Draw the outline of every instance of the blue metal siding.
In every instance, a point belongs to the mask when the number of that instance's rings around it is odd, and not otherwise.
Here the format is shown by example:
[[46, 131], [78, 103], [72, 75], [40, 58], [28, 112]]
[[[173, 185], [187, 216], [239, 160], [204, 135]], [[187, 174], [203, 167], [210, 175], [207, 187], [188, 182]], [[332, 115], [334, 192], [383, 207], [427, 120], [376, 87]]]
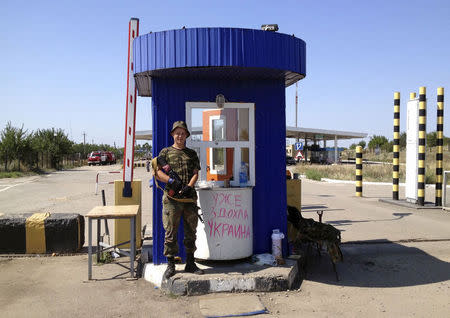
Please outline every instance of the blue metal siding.
[[193, 28], [158, 32], [147, 34], [137, 37], [134, 41], [135, 74], [170, 68], [228, 66], [250, 67], [274, 69], [306, 75], [306, 45], [304, 41], [289, 35], [275, 32], [269, 32], [260, 30], [229, 28]]
[[[278, 228], [286, 234], [287, 229], [285, 163], [285, 149], [284, 145], [286, 129], [285, 122], [285, 94], [284, 79], [272, 80], [232, 81], [225, 79], [185, 79], [153, 78], [152, 83], [153, 96], [152, 100], [153, 114], [153, 155], [156, 156], [163, 147], [173, 144], [173, 140], [169, 133], [172, 123], [177, 120], [185, 120], [185, 101], [214, 101], [217, 94], [221, 93], [231, 102], [255, 102], [255, 164], [256, 184], [253, 190], [253, 215], [254, 253], [266, 253], [271, 251], [271, 237], [272, 229]], [[161, 219], [162, 211], [162, 192], [153, 187], [153, 262], [158, 264], [166, 261], [163, 252], [164, 232]], [[183, 235], [181, 231], [178, 238], [180, 249], [180, 255], [184, 257], [184, 250], [182, 242]], [[211, 32], [218, 32], [225, 33], [230, 31], [218, 29]], [[284, 253], [288, 252], [286, 240], [284, 240]], [[188, 50], [193, 48], [188, 41], [186, 46]], [[197, 36], [195, 31], [187, 33], [191, 36]]]

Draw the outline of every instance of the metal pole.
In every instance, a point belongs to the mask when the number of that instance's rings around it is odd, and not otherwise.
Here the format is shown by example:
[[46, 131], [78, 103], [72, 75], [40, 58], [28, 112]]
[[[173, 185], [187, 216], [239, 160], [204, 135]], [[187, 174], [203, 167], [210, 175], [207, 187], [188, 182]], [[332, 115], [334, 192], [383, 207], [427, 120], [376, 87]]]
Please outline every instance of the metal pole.
[[88, 280], [91, 280], [92, 278], [92, 218], [90, 217], [88, 217]]
[[297, 118], [298, 106], [298, 82], [296, 82], [296, 89], [295, 106], [295, 127], [299, 127], [297, 126], [298, 124]]
[[135, 228], [136, 216], [133, 216], [130, 221], [130, 235], [131, 233], [130, 242], [130, 249], [131, 247], [130, 254], [130, 268], [131, 278], [135, 277], [134, 276], [134, 269], [135, 253], [135, 249], [136, 237]]
[[335, 163], [338, 163], [338, 152], [337, 139], [337, 135], [335, 135], [334, 138], [334, 158]]
[[[109, 231], [108, 222], [106, 218], [104, 219], [105, 227], [105, 234], [108, 235], [108, 240], [109, 238]], [[105, 191], [106, 190], [102, 189], [102, 200], [103, 206], [106, 206]]]
[[426, 87], [423, 86], [419, 88], [419, 167], [417, 171], [417, 203], [421, 206], [425, 205], [425, 155], [426, 149], [425, 149], [427, 133], [426, 122], [427, 124], [427, 99], [426, 95], [427, 91]]
[[362, 148], [361, 146], [357, 146], [356, 149], [356, 174], [355, 178], [356, 182], [356, 196], [358, 197], [362, 197], [362, 178], [363, 180], [362, 171]]
[[393, 132], [394, 130], [393, 137], [394, 137], [393, 144], [393, 200], [399, 200], [399, 165], [400, 131], [400, 92], [394, 92], [394, 117], [393, 126], [394, 124]]
[[97, 264], [99, 263], [101, 258], [100, 251], [100, 242], [101, 224], [101, 219], [99, 218], [97, 218], [97, 243], [96, 252], [97, 260]]
[[442, 191], [443, 169], [443, 163], [442, 165], [443, 157], [443, 134], [444, 112], [444, 88], [440, 86], [437, 90], [437, 140], [436, 163], [436, 174], [435, 197], [435, 206], [442, 206]]
[[420, 87], [419, 90], [419, 137], [418, 142], [419, 146], [418, 157], [418, 203], [420, 206], [424, 206], [425, 198], [425, 165], [426, 143], [426, 87]]

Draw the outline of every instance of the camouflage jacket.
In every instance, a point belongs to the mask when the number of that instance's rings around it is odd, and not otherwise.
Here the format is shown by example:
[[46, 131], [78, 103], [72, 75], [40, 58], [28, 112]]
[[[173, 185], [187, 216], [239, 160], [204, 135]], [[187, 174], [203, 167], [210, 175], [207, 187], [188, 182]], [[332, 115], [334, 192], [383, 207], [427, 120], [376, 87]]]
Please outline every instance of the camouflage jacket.
[[[192, 178], [196, 170], [198, 171], [201, 169], [199, 160], [196, 152], [190, 148], [178, 149], [171, 146], [162, 149], [158, 156], [162, 156], [181, 179], [183, 183], [187, 185]], [[166, 185], [165, 192], [166, 192], [170, 189], [170, 185]]]

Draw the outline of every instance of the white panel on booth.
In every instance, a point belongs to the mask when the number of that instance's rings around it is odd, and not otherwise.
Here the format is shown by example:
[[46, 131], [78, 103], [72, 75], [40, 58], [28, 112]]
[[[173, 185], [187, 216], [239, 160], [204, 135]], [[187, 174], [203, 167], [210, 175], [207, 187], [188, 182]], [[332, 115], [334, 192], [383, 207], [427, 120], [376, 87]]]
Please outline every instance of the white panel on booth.
[[198, 199], [203, 217], [204, 223], [199, 222], [197, 228], [196, 251], [194, 255], [196, 258], [208, 260], [231, 260], [245, 258], [251, 256], [253, 252], [252, 192], [252, 187], [247, 187], [243, 188], [224, 188], [202, 189], [198, 190], [199, 199]]
[[407, 128], [406, 135], [407, 133], [406, 148], [406, 180], [405, 197], [408, 202], [417, 203], [418, 179], [418, 138], [419, 120], [418, 122], [419, 114], [419, 103], [418, 99], [414, 99], [407, 102]]

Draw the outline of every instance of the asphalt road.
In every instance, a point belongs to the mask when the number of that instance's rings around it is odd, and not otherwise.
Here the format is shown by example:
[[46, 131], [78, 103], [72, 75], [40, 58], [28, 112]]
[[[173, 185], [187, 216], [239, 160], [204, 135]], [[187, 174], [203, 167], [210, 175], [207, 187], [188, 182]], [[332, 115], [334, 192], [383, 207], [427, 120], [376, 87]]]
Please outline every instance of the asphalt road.
[[[71, 213], [86, 214], [94, 207], [102, 204], [101, 189], [105, 190], [106, 205], [114, 205], [114, 184], [99, 184], [97, 196], [95, 192], [95, 188], [97, 173], [100, 173], [98, 182], [107, 182], [122, 179], [122, 173], [106, 173], [113, 171], [123, 171], [120, 164], [101, 166], [85, 166], [74, 169], [54, 172], [43, 175], [14, 179], [10, 178], [0, 179], [0, 213], [12, 214], [32, 212]], [[151, 208], [152, 192], [148, 185], [152, 174], [147, 172], [145, 167], [136, 167], [134, 171], [134, 180], [142, 179], [142, 224], [148, 224], [148, 228], [151, 229]], [[113, 232], [112, 219], [109, 227]], [[87, 243], [87, 225], [85, 235]]]
[[[363, 198], [354, 197], [354, 184], [330, 183], [302, 180], [302, 206], [323, 206], [330, 210], [324, 213], [323, 221], [338, 227], [342, 233], [344, 262], [336, 265], [340, 280], [336, 281], [328, 256], [323, 252], [321, 258], [314, 254], [308, 260], [308, 272], [300, 290], [274, 293], [255, 293], [270, 312], [266, 317], [353, 317], [357, 316], [378, 317], [448, 317], [450, 302], [450, 213], [439, 209], [427, 210], [417, 210], [379, 202], [379, 198], [391, 196], [391, 185], [364, 185]], [[200, 315], [198, 301], [204, 298], [224, 297], [224, 295], [208, 295], [196, 297], [173, 297], [162, 293], [144, 280], [127, 281], [122, 277], [110, 279], [123, 268], [107, 265], [94, 267], [95, 275], [104, 279], [86, 283], [87, 262], [86, 255], [60, 257], [0, 257], [0, 306], [3, 316], [19, 317], [23, 316], [44, 317], [56, 316], [81, 317], [137, 316], [142, 317], [196, 317]], [[36, 211], [86, 213], [94, 206], [101, 204], [101, 195], [94, 195], [96, 171], [119, 170], [120, 166], [88, 167], [36, 177], [0, 180], [0, 213], [16, 213]], [[134, 176], [143, 180], [143, 224], [151, 224], [151, 193], [147, 186], [150, 175], [144, 168], [137, 168]], [[113, 185], [104, 185], [108, 205], [113, 203]], [[434, 192], [433, 188], [427, 188], [427, 199], [432, 200]], [[314, 213], [303, 213], [304, 217], [319, 217]], [[404, 193], [401, 187], [400, 196]]]

